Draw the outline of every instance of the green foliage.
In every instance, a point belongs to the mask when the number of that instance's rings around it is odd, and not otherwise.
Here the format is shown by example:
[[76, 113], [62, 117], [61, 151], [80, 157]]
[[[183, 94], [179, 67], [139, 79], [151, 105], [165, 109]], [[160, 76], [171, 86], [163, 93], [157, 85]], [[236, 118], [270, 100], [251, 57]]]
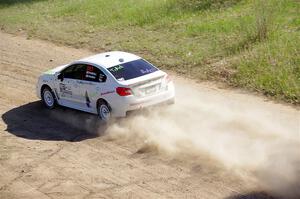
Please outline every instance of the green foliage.
[[129, 0], [54, 0], [50, 1], [36, 0], [16, 0], [0, 1], [0, 27], [6, 31], [14, 33], [21, 29], [27, 33], [29, 37], [37, 37], [72, 46], [87, 48], [95, 51], [120, 50], [135, 52], [151, 60], [159, 66], [197, 79], [222, 81], [231, 85], [240, 86], [253, 90], [260, 91], [271, 96], [295, 103], [300, 103], [299, 34], [300, 28], [299, 12], [300, 4], [295, 1], [287, 0], [166, 0], [147, 0], [143, 1]]
[[219, 8], [232, 6], [242, 0], [183, 0], [185, 1], [179, 0], [171, 0], [169, 7], [174, 9], [175, 8], [179, 10], [196, 11], [198, 11], [210, 9], [219, 9]]

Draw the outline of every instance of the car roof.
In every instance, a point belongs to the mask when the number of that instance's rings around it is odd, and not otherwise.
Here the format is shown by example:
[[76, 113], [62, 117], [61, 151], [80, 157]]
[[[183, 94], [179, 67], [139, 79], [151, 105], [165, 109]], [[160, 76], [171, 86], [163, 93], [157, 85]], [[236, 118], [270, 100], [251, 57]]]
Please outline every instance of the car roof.
[[92, 64], [96, 64], [101, 66], [107, 68], [118, 65], [124, 63], [140, 59], [142, 59], [138, 56], [130, 53], [118, 51], [110, 51], [112, 52], [107, 52], [98, 54], [88, 57], [79, 60], [76, 62], [87, 62]]

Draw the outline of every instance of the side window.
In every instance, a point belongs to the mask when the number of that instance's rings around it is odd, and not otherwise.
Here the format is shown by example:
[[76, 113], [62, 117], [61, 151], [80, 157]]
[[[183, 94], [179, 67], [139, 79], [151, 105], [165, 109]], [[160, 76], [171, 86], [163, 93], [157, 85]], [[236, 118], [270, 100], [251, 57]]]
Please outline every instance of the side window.
[[100, 70], [99, 76], [98, 79], [99, 82], [106, 82], [107, 78], [107, 76]]
[[67, 68], [62, 72], [65, 79], [66, 78], [73, 78], [73, 76], [72, 72], [74, 68], [76, 65], [71, 65], [73, 66], [70, 66]]
[[76, 65], [76, 67], [74, 67], [73, 74], [73, 79], [84, 80], [85, 77], [86, 65], [82, 65], [83, 64], [79, 65]]
[[63, 71], [64, 77], [65, 78], [76, 79], [83, 80], [85, 75], [86, 67], [85, 65], [81, 64], [76, 64], [71, 66], [70, 66]]
[[96, 67], [89, 65], [87, 65], [86, 68], [85, 79], [86, 81], [99, 82], [105, 82], [106, 80], [106, 76], [101, 70]]

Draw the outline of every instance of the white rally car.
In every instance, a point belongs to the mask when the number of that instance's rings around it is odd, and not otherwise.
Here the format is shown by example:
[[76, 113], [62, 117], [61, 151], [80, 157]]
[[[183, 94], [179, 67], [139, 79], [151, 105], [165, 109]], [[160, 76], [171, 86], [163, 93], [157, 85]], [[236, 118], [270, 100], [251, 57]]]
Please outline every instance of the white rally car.
[[76, 61], [67, 65], [60, 66], [46, 72], [39, 77], [36, 89], [38, 97], [41, 98], [44, 104], [48, 108], [53, 108], [56, 104], [72, 108], [91, 113], [98, 114], [102, 120], [107, 121], [112, 117], [124, 117], [128, 111], [134, 110], [162, 103], [173, 103], [175, 94], [174, 86], [168, 75], [140, 57], [126, 52], [113, 51], [99, 54]]

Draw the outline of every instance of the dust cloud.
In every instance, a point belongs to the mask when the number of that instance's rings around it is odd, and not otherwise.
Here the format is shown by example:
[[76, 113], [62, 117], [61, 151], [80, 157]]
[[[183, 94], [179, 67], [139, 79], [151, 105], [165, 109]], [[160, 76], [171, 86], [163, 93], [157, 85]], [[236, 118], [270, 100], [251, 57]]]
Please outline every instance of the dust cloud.
[[114, 139], [118, 139], [122, 138], [143, 140], [145, 145], [149, 146], [168, 153], [176, 154], [182, 151], [208, 155], [218, 160], [226, 167], [235, 171], [243, 177], [257, 181], [262, 189], [278, 196], [295, 198], [300, 196], [300, 159], [299, 112], [295, 110], [292, 115], [285, 112], [285, 106], [265, 102], [256, 97], [231, 93], [224, 93], [210, 89], [198, 89], [181, 82], [176, 87], [176, 104], [171, 106], [151, 109], [145, 113], [134, 115], [114, 123], [109, 126], [106, 132], [108, 136]]

